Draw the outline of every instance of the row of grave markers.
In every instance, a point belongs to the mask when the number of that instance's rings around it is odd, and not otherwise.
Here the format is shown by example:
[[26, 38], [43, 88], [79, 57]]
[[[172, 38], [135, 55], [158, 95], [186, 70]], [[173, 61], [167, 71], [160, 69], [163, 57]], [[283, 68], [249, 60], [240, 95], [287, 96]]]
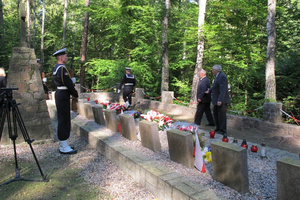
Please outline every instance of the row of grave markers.
[[[247, 159], [247, 149], [233, 144], [220, 141], [211, 143], [211, 149], [213, 157], [212, 161], [213, 173], [213, 178], [227, 186], [241, 193], [249, 192], [248, 166]], [[114, 132], [118, 132], [118, 123], [120, 122], [122, 132], [122, 136], [130, 140], [137, 141], [137, 132], [134, 117], [127, 114], [120, 114], [118, 117], [115, 111], [105, 109], [103, 115], [102, 105], [96, 104], [92, 102], [87, 102], [79, 100], [77, 104], [77, 110], [78, 114], [101, 125], [106, 125], [107, 128]], [[298, 199], [300, 195], [300, 187], [298, 183], [300, 179], [300, 161], [296, 159], [288, 157], [283, 157], [277, 161], [277, 199]], [[182, 131], [175, 129], [167, 130], [167, 137], [169, 148], [170, 159], [175, 162], [179, 163], [189, 168], [194, 168], [194, 161], [193, 152], [194, 148], [193, 141], [193, 137], [190, 132]], [[140, 133], [142, 146], [156, 152], [161, 151], [161, 147], [157, 123], [144, 120], [138, 122]]]

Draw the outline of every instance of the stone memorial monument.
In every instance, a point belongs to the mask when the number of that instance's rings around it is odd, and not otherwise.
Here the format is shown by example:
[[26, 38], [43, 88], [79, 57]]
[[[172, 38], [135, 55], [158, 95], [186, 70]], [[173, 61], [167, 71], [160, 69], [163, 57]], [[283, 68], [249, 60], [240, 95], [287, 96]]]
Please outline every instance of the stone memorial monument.
[[[13, 90], [12, 94], [12, 98], [17, 102], [19, 110], [29, 136], [36, 141], [43, 141], [47, 140], [52, 141], [54, 137], [52, 126], [47, 107], [41, 76], [34, 49], [27, 48], [26, 38], [25, 19], [26, 18], [25, 5], [21, 2], [20, 7], [21, 20], [20, 18], [21, 34], [21, 39], [20, 46], [12, 48], [12, 53], [11, 60], [9, 65], [7, 81], [7, 88], [17, 87], [19, 90]], [[10, 144], [11, 141], [8, 132], [6, 123], [3, 128], [3, 132], [1, 140], [1, 144]], [[23, 138], [20, 130], [17, 130], [18, 136], [16, 142], [19, 143], [24, 142], [24, 138]]]

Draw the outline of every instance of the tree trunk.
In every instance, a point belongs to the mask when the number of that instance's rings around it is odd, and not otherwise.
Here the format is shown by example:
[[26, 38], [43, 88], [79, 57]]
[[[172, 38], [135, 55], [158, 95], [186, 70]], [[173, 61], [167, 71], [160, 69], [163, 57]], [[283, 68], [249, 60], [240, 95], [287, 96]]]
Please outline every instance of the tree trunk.
[[63, 40], [65, 46], [66, 29], [67, 17], [67, 10], [68, 2], [69, 1], [65, 0], [64, 7], [64, 11], [63, 26]]
[[200, 76], [199, 78], [199, 73], [202, 68], [203, 59], [204, 47], [204, 30], [203, 25], [204, 27], [205, 18], [206, 4], [207, 0], [199, 0], [198, 3], [199, 7], [198, 22], [198, 37], [197, 54], [197, 58], [194, 73], [192, 87], [190, 103], [190, 107], [194, 107], [198, 106], [196, 105], [197, 99], [196, 101], [197, 93], [197, 87], [199, 82]]
[[[88, 36], [89, 17], [89, 16], [88, 12], [86, 12], [85, 15], [84, 29], [82, 38], [82, 42], [81, 59], [80, 77], [80, 82], [81, 86], [84, 86], [85, 72], [85, 67], [84, 65], [86, 61], [87, 48]], [[86, 2], [85, 6], [88, 7], [90, 2], [90, 0], [86, 0]], [[81, 87], [81, 92], [83, 92], [83, 90]]]
[[41, 63], [41, 72], [43, 72], [44, 58], [44, 32], [45, 16], [45, 0], [43, 0], [43, 4], [42, 15], [42, 23], [41, 38], [41, 59], [40, 57]]
[[161, 93], [164, 91], [168, 91], [169, 89], [169, 69], [168, 50], [168, 21], [170, 6], [170, 0], [165, 0], [166, 8], [163, 21], [162, 38], [162, 76], [161, 89]]
[[26, 16], [27, 20], [27, 43], [29, 49], [31, 46], [31, 25], [30, 10], [30, 0], [26, 0], [27, 8], [27, 18]]
[[33, 0], [33, 18], [32, 23], [33, 21], [33, 26], [32, 33], [33, 31], [32, 36], [32, 41], [33, 39], [32, 44], [33, 49], [35, 49], [35, 41], [36, 43], [35, 39], [36, 27], [35, 28], [36, 24], [35, 26], [36, 20], [36, 4], [35, 0]]
[[267, 48], [266, 65], [266, 88], [265, 99], [269, 99], [275, 101], [276, 101], [276, 89], [275, 68], [275, 51], [276, 43], [275, 45], [276, 39], [275, 21], [276, 9], [276, 0], [268, 0], [268, 5], [267, 22], [267, 26], [268, 44]]
[[3, 25], [4, 27], [3, 14], [3, 7], [2, 0], [0, 0], [0, 27], [1, 43], [1, 51], [5, 50], [4, 49], [4, 29]]
[[4, 27], [3, 14], [3, 7], [2, 0], [0, 0], [0, 31], [1, 39], [0, 54], [1, 56], [0, 67], [4, 67], [2, 68], [6, 67], [4, 65], [6, 64], [4, 64], [6, 59], [6, 55], [4, 60], [3, 54], [4, 56], [5, 54], [5, 45], [4, 40], [5, 42], [4, 37], [4, 29], [3, 25]]

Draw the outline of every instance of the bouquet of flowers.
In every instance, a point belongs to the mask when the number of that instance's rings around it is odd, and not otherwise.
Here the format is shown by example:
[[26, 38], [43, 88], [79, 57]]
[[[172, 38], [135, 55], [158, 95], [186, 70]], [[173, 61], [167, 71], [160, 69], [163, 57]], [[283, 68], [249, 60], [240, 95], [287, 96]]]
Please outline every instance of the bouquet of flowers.
[[169, 127], [173, 122], [173, 119], [170, 117], [166, 116], [162, 114], [157, 111], [153, 110], [151, 110], [146, 113], [148, 114], [141, 114], [141, 118], [145, 119], [145, 120], [158, 123], [158, 126], [159, 130], [164, 130], [164, 129]]
[[109, 108], [106, 109], [115, 110], [117, 114], [119, 114], [124, 113], [122, 112], [126, 110], [125, 106], [117, 103], [112, 103]]
[[211, 151], [211, 147], [210, 146], [208, 147], [204, 147], [202, 150], [203, 159], [205, 163], [211, 163], [212, 162]]
[[128, 109], [123, 105], [116, 103], [112, 103], [108, 102], [104, 103], [102, 102], [100, 103], [103, 107], [103, 109], [115, 110], [117, 115], [122, 113]]
[[112, 103], [108, 102], [102, 102], [99, 104], [101, 104], [103, 109], [107, 109], [107, 107]]
[[191, 133], [193, 134], [193, 138], [194, 144], [195, 146], [196, 139], [195, 134], [198, 134], [198, 138], [201, 148], [203, 148], [205, 143], [205, 141], [202, 136], [202, 134], [199, 134], [198, 126], [195, 126], [191, 124], [186, 123], [182, 123], [178, 122], [173, 125], [174, 128], [182, 131], [186, 131]]

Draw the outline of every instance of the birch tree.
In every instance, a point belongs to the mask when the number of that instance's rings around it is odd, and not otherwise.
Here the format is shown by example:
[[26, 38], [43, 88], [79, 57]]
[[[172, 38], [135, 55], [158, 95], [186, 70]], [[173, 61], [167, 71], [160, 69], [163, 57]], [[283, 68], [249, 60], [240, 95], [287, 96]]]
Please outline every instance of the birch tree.
[[276, 101], [276, 89], [275, 68], [275, 51], [276, 43], [275, 45], [276, 39], [275, 21], [276, 9], [276, 0], [268, 0], [267, 22], [267, 30], [268, 42], [267, 46], [266, 67], [266, 88], [265, 99], [271, 99]]
[[36, 40], [35, 42], [36, 28], [36, 0], [33, 0], [33, 17], [32, 22], [33, 24], [32, 33], [33, 31], [32, 36], [32, 40], [33, 40], [32, 42], [32, 46], [34, 50], [35, 48], [35, 44]]
[[45, 17], [45, 0], [43, 0], [43, 4], [42, 15], [42, 23], [41, 38], [41, 59], [40, 57], [41, 61], [41, 71], [43, 71], [44, 61], [44, 33]]
[[206, 4], [207, 0], [199, 0], [198, 3], [199, 7], [198, 22], [198, 37], [197, 54], [197, 58], [194, 73], [192, 85], [191, 97], [190, 102], [190, 107], [196, 107], [196, 103], [195, 105], [197, 93], [197, 88], [199, 81], [199, 73], [202, 68], [203, 59], [204, 47], [204, 26], [205, 18]]
[[166, 0], [165, 2], [166, 6], [164, 16], [163, 22], [162, 37], [162, 77], [161, 88], [161, 92], [164, 91], [168, 91], [169, 89], [169, 67], [168, 48], [168, 21], [170, 8], [170, 4], [171, 4], [170, 0]]
[[63, 26], [63, 42], [65, 43], [66, 34], [66, 30], [67, 16], [67, 12], [68, 0], [65, 0], [64, 7], [64, 11]]

